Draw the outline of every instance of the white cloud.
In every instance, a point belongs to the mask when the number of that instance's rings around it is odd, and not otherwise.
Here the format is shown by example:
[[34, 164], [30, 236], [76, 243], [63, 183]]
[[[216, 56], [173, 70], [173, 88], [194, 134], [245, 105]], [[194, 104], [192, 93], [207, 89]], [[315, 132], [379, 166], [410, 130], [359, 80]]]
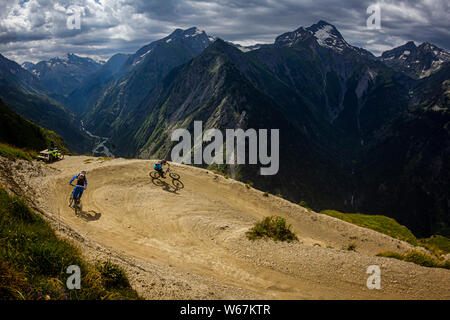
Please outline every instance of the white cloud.
[[[418, 42], [428, 41], [445, 48], [450, 48], [450, 13], [448, 0], [412, 0], [408, 1], [380, 0], [349, 0], [345, 1], [323, 0], [250, 0], [246, 1], [234, 0], [161, 0], [60, 0], [56, 1], [46, 0], [2, 0], [0, 7], [0, 52], [21, 62], [28, 60], [34, 61], [70, 52], [86, 55], [99, 56], [105, 59], [118, 52], [133, 52], [143, 45], [167, 35], [177, 27], [184, 28], [196, 26], [210, 34], [231, 41], [244, 44], [264, 43], [273, 42], [276, 36], [303, 26], [308, 26], [322, 19], [335, 25], [350, 44], [363, 47], [377, 54], [384, 50], [411, 40]], [[381, 7], [381, 30], [368, 30], [365, 26], [367, 17], [366, 8], [377, 1]], [[77, 6], [82, 9], [81, 30], [70, 30], [66, 28], [67, 10], [71, 6]]]

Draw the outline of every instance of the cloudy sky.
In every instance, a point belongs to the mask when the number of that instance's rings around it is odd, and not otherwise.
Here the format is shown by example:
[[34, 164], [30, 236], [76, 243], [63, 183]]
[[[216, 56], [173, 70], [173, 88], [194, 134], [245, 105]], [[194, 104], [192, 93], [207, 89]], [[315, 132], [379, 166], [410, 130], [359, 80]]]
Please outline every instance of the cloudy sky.
[[[142, 46], [167, 35], [177, 28], [186, 28], [195, 26], [214, 36], [245, 45], [257, 43], [272, 43], [277, 35], [324, 20], [336, 26], [349, 44], [365, 48], [377, 55], [383, 51], [402, 44], [409, 40], [419, 43], [426, 41], [448, 50], [450, 49], [450, 13], [448, 0], [410, 0], [406, 1], [374, 0], [220, 0], [213, 1], [205, 0], [65, 0], [58, 1], [40, 0], [0, 0], [0, 53], [20, 63], [27, 61], [35, 62], [70, 52], [99, 59], [107, 59], [112, 55], [119, 52], [128, 53], [134, 52]], [[367, 28], [366, 21], [369, 16], [366, 9], [377, 2], [381, 10], [381, 29], [371, 30]], [[80, 29], [68, 29], [67, 20], [76, 28], [76, 15], [80, 15]]]

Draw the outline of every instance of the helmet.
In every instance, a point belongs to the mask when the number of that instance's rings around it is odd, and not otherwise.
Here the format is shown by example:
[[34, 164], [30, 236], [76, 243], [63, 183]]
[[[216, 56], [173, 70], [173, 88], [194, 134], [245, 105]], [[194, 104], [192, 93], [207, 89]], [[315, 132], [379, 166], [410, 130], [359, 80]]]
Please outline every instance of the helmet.
[[165, 164], [167, 162], [164, 158], [161, 162], [163, 163], [161, 164]]
[[82, 170], [80, 174], [84, 176], [86, 175], [86, 171], [84, 170]]

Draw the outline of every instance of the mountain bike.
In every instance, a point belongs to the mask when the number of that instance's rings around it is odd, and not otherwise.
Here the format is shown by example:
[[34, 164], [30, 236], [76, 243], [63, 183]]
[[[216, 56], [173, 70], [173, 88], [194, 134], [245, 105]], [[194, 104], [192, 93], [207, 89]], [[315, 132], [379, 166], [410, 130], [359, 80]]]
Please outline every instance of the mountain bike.
[[168, 167], [162, 174], [161, 171], [154, 170], [154, 171], [150, 173], [151, 177], [156, 179], [160, 178], [164, 178], [168, 175], [167, 174], [174, 180], [178, 180], [180, 179], [180, 175], [176, 174], [176, 173], [171, 171], [170, 165], [168, 163]]
[[73, 197], [73, 193], [76, 187], [77, 188], [81, 188], [85, 189], [85, 187], [84, 186], [76, 185], [74, 189], [70, 194], [69, 197], [69, 207], [73, 208], [75, 211], [77, 213], [81, 211], [82, 211], [82, 205], [81, 198], [78, 199], [74, 199]]
[[158, 179], [162, 178], [165, 179], [168, 173], [169, 176], [172, 180], [172, 184], [175, 188], [175, 190], [179, 190], [184, 188], [184, 184], [180, 181], [180, 175], [176, 173], [171, 171], [170, 165], [168, 165], [168, 167], [161, 175], [161, 172], [156, 170], [152, 171], [149, 175], [150, 175], [154, 184], [159, 185], [163, 185], [164, 183], [160, 180]]

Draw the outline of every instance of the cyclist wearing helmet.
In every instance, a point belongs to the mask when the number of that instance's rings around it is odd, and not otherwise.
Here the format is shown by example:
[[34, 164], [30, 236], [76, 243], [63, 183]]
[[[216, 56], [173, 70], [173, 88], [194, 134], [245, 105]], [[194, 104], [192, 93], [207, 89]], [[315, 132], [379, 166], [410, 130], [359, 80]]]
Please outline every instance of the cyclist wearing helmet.
[[164, 159], [162, 160], [158, 160], [154, 165], [154, 170], [156, 170], [164, 179], [165, 175], [164, 177], [163, 165], [168, 165], [167, 161]]
[[76, 185], [73, 191], [72, 196], [74, 200], [73, 205], [80, 200], [83, 193], [84, 189], [88, 188], [87, 187], [86, 171], [82, 170], [79, 174], [77, 174], [70, 180], [69, 184], [72, 185], [72, 182], [77, 178]]

